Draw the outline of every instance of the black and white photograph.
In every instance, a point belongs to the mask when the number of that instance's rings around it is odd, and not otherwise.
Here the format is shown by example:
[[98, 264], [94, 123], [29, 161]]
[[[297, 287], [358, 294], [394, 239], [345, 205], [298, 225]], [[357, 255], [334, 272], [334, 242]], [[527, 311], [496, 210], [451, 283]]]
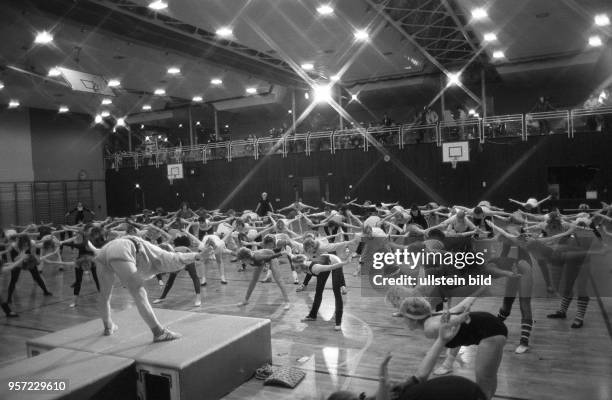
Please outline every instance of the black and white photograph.
[[612, 0], [0, 0], [0, 247], [0, 399], [7, 400], [583, 400], [612, 400]]

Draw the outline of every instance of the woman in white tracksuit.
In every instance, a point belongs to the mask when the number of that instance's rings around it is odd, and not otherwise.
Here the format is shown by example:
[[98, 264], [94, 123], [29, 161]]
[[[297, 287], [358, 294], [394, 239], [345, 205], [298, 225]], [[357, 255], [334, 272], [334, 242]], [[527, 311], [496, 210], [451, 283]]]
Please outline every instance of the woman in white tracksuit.
[[101, 317], [104, 324], [104, 335], [111, 335], [118, 327], [112, 322], [110, 302], [115, 275], [119, 277], [120, 281], [127, 287], [134, 299], [140, 315], [150, 328], [154, 337], [154, 342], [168, 341], [176, 339], [181, 336], [165, 328], [158, 321], [149, 302], [146, 291], [143, 285], [145, 281], [160, 273], [167, 273], [177, 271], [201, 258], [198, 253], [178, 253], [166, 251], [136, 236], [125, 236], [111, 241], [99, 249], [92, 248], [95, 254], [94, 259], [97, 265], [100, 283], [100, 307]]

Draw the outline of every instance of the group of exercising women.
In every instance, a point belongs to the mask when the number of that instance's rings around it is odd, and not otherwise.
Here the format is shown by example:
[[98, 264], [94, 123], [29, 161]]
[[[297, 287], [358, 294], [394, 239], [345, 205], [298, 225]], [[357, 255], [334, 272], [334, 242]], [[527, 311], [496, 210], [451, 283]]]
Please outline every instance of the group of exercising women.
[[[491, 399], [496, 390], [498, 369], [508, 334], [504, 321], [510, 314], [514, 301], [518, 296], [521, 314], [521, 334], [516, 353], [528, 352], [533, 320], [531, 304], [534, 288], [534, 264], [539, 266], [549, 295], [558, 292], [561, 297], [560, 309], [546, 317], [565, 319], [571, 300], [577, 295], [577, 311], [571, 327], [582, 328], [589, 299], [586, 286], [591, 256], [608, 251], [602, 240], [612, 207], [604, 203], [597, 211], [582, 204], [576, 214], [563, 214], [552, 206], [547, 214], [539, 211], [545, 200], [510, 201], [520, 207], [511, 213], [484, 201], [473, 207], [443, 206], [433, 203], [403, 207], [398, 203], [358, 203], [357, 199], [339, 204], [324, 202], [321, 210], [297, 201], [277, 211], [192, 210], [184, 203], [178, 211], [167, 213], [162, 209], [150, 210], [125, 218], [116, 218], [58, 226], [44, 225], [14, 226], [2, 232], [0, 239], [1, 271], [10, 274], [8, 289], [0, 293], [2, 307], [7, 317], [18, 317], [9, 307], [21, 270], [27, 270], [46, 296], [51, 296], [41, 275], [47, 268], [73, 266], [75, 273], [73, 307], [77, 307], [84, 273], [90, 271], [100, 296], [99, 306], [105, 334], [110, 335], [118, 328], [112, 320], [110, 304], [115, 276], [133, 297], [139, 313], [152, 331], [154, 342], [178, 339], [181, 335], [161, 325], [148, 299], [145, 282], [154, 278], [165, 288], [154, 304], [166, 299], [179, 273], [185, 269], [193, 282], [195, 307], [203, 303], [201, 287], [207, 285], [207, 270], [210, 263], [217, 266], [220, 284], [226, 285], [226, 261], [234, 262], [239, 270], [252, 275], [243, 300], [237, 306], [246, 306], [258, 282], [276, 282], [283, 300], [282, 307], [288, 310], [292, 305], [282, 278], [289, 271], [297, 292], [305, 291], [311, 279], [316, 277], [316, 288], [311, 310], [302, 320], [307, 323], [317, 319], [327, 281], [331, 278], [335, 301], [334, 330], [342, 331], [343, 297], [348, 293], [343, 268], [354, 260], [355, 274], [370, 272], [374, 252], [402, 249], [427, 253], [447, 253], [499, 248], [500, 252], [490, 251], [484, 265], [459, 269], [451, 265], [393, 266], [382, 271], [389, 276], [405, 273], [423, 276], [486, 275], [503, 280], [502, 301], [496, 314], [470, 310], [479, 295], [487, 295], [489, 288], [470, 286], [404, 286], [385, 289], [385, 297], [394, 317], [402, 318], [410, 329], [418, 329], [435, 341], [414, 376], [404, 382], [389, 383], [386, 371], [389, 357], [381, 365], [380, 387], [374, 398]], [[437, 375], [451, 374], [460, 346], [478, 345], [475, 363], [475, 382], [450, 375], [427, 380], [432, 372]], [[336, 392], [329, 397], [336, 399], [360, 398], [356, 393]], [[70, 262], [63, 260], [63, 247], [73, 248], [77, 253]], [[444, 348], [448, 348], [446, 360], [434, 371], [436, 360]], [[465, 299], [452, 306], [455, 298]]]

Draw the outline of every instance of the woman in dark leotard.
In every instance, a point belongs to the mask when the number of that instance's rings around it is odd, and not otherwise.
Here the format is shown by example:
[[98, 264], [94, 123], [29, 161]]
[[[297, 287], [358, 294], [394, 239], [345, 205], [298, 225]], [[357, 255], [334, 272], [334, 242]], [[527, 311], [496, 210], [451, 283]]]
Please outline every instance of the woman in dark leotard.
[[435, 342], [428, 351], [420, 364], [415, 374], [404, 382], [397, 384], [389, 385], [387, 366], [391, 356], [387, 356], [381, 364], [379, 372], [379, 385], [377, 395], [369, 398], [364, 394], [358, 395], [348, 392], [335, 392], [327, 400], [355, 400], [359, 399], [392, 400], [486, 400], [485, 395], [480, 387], [474, 382], [463, 377], [451, 376], [436, 378], [428, 380], [429, 377], [438, 357], [449, 340], [456, 336], [459, 326], [450, 323], [450, 314], [445, 312], [440, 319], [440, 325]]
[[335, 330], [340, 332], [343, 312], [343, 302], [341, 288], [343, 280], [341, 268], [348, 263], [346, 261], [342, 261], [337, 256], [330, 254], [323, 254], [311, 261], [307, 261], [304, 255], [297, 255], [293, 260], [294, 264], [297, 268], [307, 269], [309, 273], [317, 278], [317, 285], [312, 307], [309, 314], [303, 320], [304, 322], [315, 321], [317, 318], [318, 311], [322, 301], [323, 291], [328, 278], [332, 275], [332, 284], [335, 301]]
[[[454, 348], [459, 346], [478, 345], [475, 363], [475, 373], [476, 381], [483, 391], [487, 399], [491, 399], [495, 393], [497, 385], [497, 371], [499, 367], [507, 337], [507, 329], [504, 323], [492, 314], [484, 312], [468, 312], [476, 298], [467, 298], [449, 310], [451, 314], [450, 324], [459, 326], [457, 333], [445, 346], [449, 348]], [[423, 329], [426, 337], [436, 337], [441, 321], [441, 315], [432, 312], [431, 304], [423, 297], [412, 297], [404, 300], [400, 306], [400, 313], [405, 319], [410, 330]]]

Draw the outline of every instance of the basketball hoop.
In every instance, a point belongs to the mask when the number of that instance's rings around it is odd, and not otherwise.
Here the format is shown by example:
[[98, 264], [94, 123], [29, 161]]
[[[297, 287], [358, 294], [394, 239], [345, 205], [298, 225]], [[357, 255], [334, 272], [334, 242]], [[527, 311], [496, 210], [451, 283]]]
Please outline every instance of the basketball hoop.
[[451, 164], [453, 169], [456, 169], [458, 161], [458, 158], [460, 157], [450, 157]]
[[170, 186], [174, 185], [173, 184], [174, 178], [173, 180], [170, 176], [169, 179], [168, 177]]

